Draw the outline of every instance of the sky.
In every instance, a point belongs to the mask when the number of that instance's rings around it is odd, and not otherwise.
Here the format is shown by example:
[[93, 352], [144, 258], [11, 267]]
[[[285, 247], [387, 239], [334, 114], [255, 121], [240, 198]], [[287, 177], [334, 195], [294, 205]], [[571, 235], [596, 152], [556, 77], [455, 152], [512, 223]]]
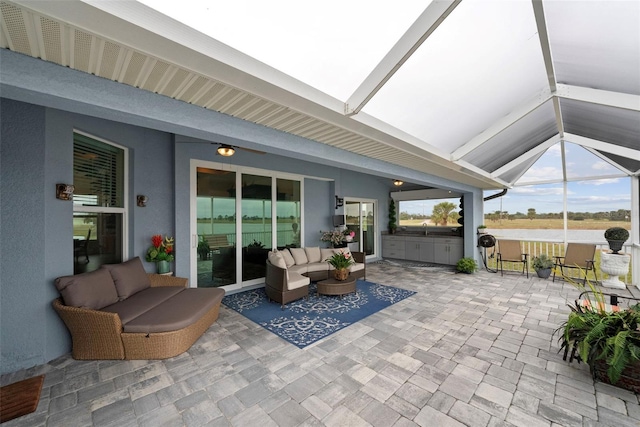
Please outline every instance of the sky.
[[[462, 2], [433, 34], [398, 71], [363, 110], [444, 151], [450, 152], [472, 138], [548, 85], [530, 2], [484, 2]], [[295, 0], [280, 0], [273, 2], [242, 0], [215, 2], [208, 0], [180, 0], [180, 7], [170, 0], [138, 0], [143, 3], [337, 99], [345, 101], [429, 4], [423, 0], [392, 2], [385, 0], [326, 0], [305, 9], [306, 3]], [[608, 163], [580, 146], [565, 142], [569, 211], [590, 212], [630, 209], [630, 180]], [[485, 205], [485, 213], [499, 210], [525, 213], [531, 206], [538, 212], [562, 212], [563, 176], [561, 148], [558, 144], [549, 149], [515, 184], [506, 195]], [[436, 202], [416, 202], [403, 204], [410, 213], [431, 212]], [[582, 31], [573, 23], [563, 23], [564, 31]], [[534, 187], [521, 185], [541, 181], [548, 183]], [[453, 118], [457, 126], [442, 126]], [[581, 178], [599, 178], [580, 182], [572, 182]], [[473, 78], [469, 78], [469, 69], [473, 69]]]

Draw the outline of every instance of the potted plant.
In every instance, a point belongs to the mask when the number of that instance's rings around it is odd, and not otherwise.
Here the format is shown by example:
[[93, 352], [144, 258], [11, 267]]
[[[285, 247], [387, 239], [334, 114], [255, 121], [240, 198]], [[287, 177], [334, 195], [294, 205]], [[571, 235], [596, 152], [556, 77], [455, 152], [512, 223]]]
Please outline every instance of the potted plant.
[[604, 301], [604, 295], [598, 291], [589, 283], [594, 297], [590, 304], [586, 305], [576, 301], [575, 305], [570, 306], [571, 312], [567, 320], [555, 331], [559, 334], [560, 350], [572, 348], [576, 350], [581, 360], [587, 363], [594, 378], [607, 383], [638, 393], [640, 392], [640, 318], [640, 311], [635, 307], [617, 312], [606, 311]]
[[624, 243], [629, 237], [629, 233], [626, 229], [619, 227], [612, 227], [605, 230], [604, 237], [608, 241], [611, 252], [601, 251], [601, 271], [607, 274], [608, 278], [601, 283], [605, 287], [619, 289], [626, 289], [625, 283], [618, 278], [621, 276], [626, 276], [629, 270], [630, 256], [620, 252]]
[[197, 250], [201, 260], [208, 260], [210, 252], [210, 247], [207, 241], [202, 237], [202, 235], [198, 243]]
[[629, 233], [626, 229], [619, 227], [612, 227], [605, 230], [604, 236], [608, 243], [611, 250], [614, 254], [618, 254], [622, 247], [624, 243], [629, 237]]
[[396, 219], [396, 211], [395, 202], [392, 198], [389, 203], [388, 222], [388, 228], [389, 234], [394, 234], [396, 230], [397, 226]]
[[165, 274], [170, 272], [170, 268], [169, 263], [175, 260], [174, 251], [174, 238], [166, 236], [163, 240], [162, 235], [155, 235], [151, 237], [152, 242], [152, 246], [147, 250], [146, 261], [151, 262], [156, 262], [157, 274]]
[[341, 250], [330, 257], [324, 260], [334, 267], [334, 275], [335, 279], [340, 281], [345, 280], [348, 276], [349, 272], [348, 267], [355, 263], [352, 256], [350, 252]]
[[486, 225], [479, 225], [477, 228], [477, 233], [480, 234], [486, 234], [487, 230], [485, 229], [487, 229]]
[[464, 257], [459, 260], [456, 265], [456, 271], [461, 273], [470, 274], [474, 273], [478, 269], [477, 262], [472, 258], [468, 257]]
[[537, 274], [539, 278], [547, 279], [551, 273], [551, 269], [554, 265], [554, 262], [545, 254], [541, 254], [533, 258], [532, 263], [533, 267]]

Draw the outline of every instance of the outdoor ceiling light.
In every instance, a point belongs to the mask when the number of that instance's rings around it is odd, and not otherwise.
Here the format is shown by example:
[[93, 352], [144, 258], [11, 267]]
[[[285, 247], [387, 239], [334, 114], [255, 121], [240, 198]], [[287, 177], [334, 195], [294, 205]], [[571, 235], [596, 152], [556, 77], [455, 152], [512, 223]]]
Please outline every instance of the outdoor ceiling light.
[[228, 157], [233, 156], [235, 152], [235, 150], [232, 146], [224, 144], [221, 144], [217, 149], [217, 153], [223, 156]]
[[393, 180], [395, 181], [393, 182], [395, 186], [399, 186], [403, 185], [404, 182], [400, 180], [396, 179], [397, 180]]

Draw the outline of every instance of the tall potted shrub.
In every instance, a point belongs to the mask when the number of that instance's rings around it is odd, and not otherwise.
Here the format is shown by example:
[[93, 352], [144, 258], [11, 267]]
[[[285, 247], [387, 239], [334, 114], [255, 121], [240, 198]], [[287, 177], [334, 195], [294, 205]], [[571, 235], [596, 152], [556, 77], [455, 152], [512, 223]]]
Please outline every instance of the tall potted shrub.
[[396, 230], [397, 226], [396, 219], [396, 211], [395, 202], [392, 198], [389, 203], [389, 208], [388, 219], [389, 217], [388, 226], [388, 230], [390, 234], [394, 234]]

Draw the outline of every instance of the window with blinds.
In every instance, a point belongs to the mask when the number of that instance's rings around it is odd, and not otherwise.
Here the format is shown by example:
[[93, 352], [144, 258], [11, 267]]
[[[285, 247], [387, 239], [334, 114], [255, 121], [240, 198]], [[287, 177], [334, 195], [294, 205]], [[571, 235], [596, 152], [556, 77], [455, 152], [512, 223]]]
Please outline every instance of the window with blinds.
[[73, 200], [75, 205], [90, 206], [115, 207], [124, 207], [124, 150], [115, 146], [99, 141], [82, 134], [74, 133], [74, 155], [73, 167], [74, 179], [73, 183], [75, 187]]

